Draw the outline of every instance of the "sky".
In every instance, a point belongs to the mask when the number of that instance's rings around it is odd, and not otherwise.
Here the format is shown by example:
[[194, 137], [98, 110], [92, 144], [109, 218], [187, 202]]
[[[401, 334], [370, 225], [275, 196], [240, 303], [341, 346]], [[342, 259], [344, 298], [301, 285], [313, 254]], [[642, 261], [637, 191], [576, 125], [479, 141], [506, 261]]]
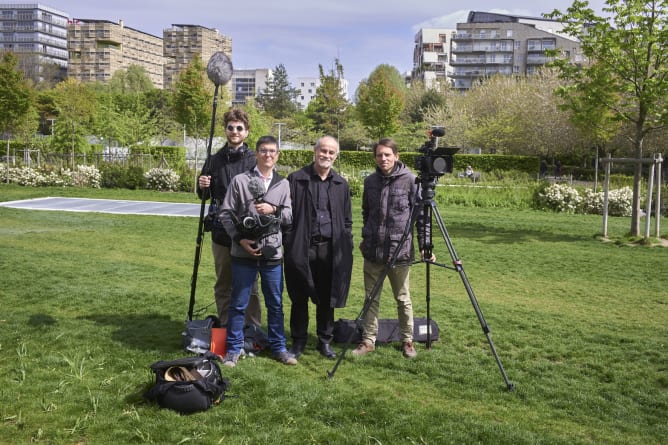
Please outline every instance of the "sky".
[[[280, 64], [285, 66], [291, 85], [296, 86], [297, 77], [318, 77], [320, 64], [328, 75], [334, 68], [336, 58], [342, 63], [344, 76], [349, 82], [349, 95], [353, 95], [360, 81], [364, 80], [378, 65], [387, 64], [395, 67], [402, 73], [411, 72], [415, 34], [422, 28], [455, 28], [457, 23], [465, 22], [469, 11], [484, 11], [536, 17], [556, 9], [566, 12], [573, 0], [472, 0], [457, 2], [442, 0], [249, 0], [234, 1], [206, 0], [49, 0], [39, 3], [66, 13], [71, 18], [122, 21], [127, 26], [162, 38], [162, 31], [174, 24], [189, 24], [218, 29], [220, 33], [232, 38], [232, 64], [235, 69], [274, 68]], [[589, 0], [589, 6], [601, 15], [605, 0]]]

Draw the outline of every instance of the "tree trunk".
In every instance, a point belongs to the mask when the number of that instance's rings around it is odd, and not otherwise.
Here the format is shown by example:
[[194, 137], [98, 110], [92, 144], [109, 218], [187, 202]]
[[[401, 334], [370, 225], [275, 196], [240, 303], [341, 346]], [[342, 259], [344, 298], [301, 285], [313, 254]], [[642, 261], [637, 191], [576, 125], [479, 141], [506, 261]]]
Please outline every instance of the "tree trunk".
[[642, 171], [643, 165], [641, 161], [643, 154], [643, 138], [641, 134], [637, 133], [637, 136], [634, 141], [635, 155], [637, 161], [634, 168], [634, 179], [633, 186], [632, 207], [630, 236], [640, 236], [640, 211], [641, 193]]

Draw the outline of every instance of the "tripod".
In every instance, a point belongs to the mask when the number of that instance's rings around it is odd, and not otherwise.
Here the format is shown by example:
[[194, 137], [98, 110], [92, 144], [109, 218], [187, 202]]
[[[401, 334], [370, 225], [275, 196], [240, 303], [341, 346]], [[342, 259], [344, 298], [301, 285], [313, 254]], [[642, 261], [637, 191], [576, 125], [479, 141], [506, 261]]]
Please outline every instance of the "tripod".
[[[514, 385], [508, 378], [490, 335], [490, 330], [485, 320], [472, 288], [465, 273], [462, 262], [457, 255], [445, 225], [434, 200], [436, 177], [420, 174], [415, 181], [421, 185], [420, 199], [415, 202], [411, 210], [411, 214], [394, 253], [389, 260], [366, 298], [363, 306], [356, 320], [356, 325], [360, 327], [374, 300], [378, 297], [384, 281], [390, 269], [394, 268], [397, 258], [397, 254], [412, 232], [417, 219], [420, 214], [425, 218], [422, 227], [422, 233], [424, 241], [424, 251], [421, 262], [426, 263], [426, 292], [427, 314], [427, 349], [431, 349], [431, 324], [430, 303], [431, 299], [430, 266], [433, 265], [457, 271], [463, 283], [499, 369], [505, 382], [506, 388], [510, 391], [514, 390]], [[434, 216], [444, 239], [452, 261], [452, 266], [431, 261], [433, 249], [431, 223]], [[355, 332], [353, 329], [332, 371], [328, 371], [328, 377], [332, 379], [351, 343]]]

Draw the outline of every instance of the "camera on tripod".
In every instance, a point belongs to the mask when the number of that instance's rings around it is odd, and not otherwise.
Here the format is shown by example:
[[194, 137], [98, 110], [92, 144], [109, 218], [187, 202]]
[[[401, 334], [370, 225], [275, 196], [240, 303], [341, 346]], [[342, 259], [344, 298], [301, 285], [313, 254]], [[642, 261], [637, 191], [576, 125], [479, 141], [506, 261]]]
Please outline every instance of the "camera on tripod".
[[422, 147], [418, 148], [418, 151], [424, 154], [416, 158], [416, 169], [419, 173], [419, 176], [425, 178], [432, 178], [441, 176], [446, 173], [452, 173], [454, 164], [454, 154], [460, 149], [457, 147], [438, 147], [438, 139], [446, 134], [443, 126], [432, 126], [429, 133], [430, 139], [425, 142]]

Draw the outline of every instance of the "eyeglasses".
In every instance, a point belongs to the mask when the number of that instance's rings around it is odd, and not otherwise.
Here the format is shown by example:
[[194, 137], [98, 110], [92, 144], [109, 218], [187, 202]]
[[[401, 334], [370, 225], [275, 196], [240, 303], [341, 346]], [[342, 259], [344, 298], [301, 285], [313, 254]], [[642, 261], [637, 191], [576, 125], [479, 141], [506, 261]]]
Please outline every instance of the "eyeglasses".
[[263, 155], [267, 155], [274, 156], [279, 151], [275, 149], [259, 149], [258, 152]]
[[239, 125], [237, 126], [229, 125], [226, 127], [227, 131], [228, 131], [232, 132], [236, 130], [238, 132], [242, 132], [245, 130], [244, 126]]

